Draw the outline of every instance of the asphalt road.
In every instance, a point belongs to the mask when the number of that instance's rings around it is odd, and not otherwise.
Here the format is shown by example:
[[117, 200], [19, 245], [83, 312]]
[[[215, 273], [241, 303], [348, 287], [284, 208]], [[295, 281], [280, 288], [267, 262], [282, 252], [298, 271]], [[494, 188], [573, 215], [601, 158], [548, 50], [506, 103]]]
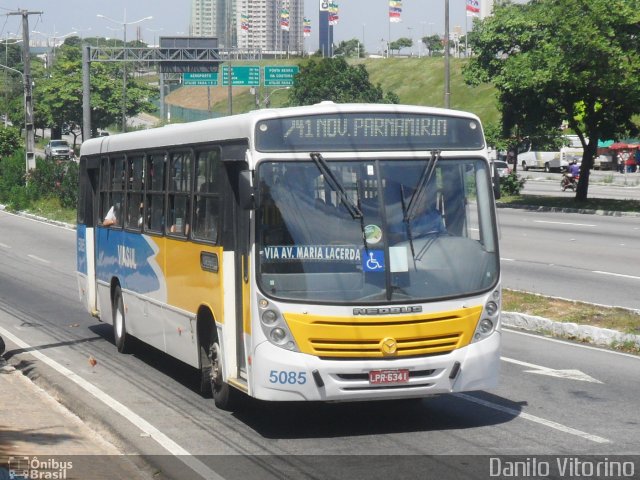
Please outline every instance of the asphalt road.
[[[592, 198], [640, 200], [640, 173], [621, 174], [610, 171], [591, 171], [588, 192], [588, 197]], [[570, 190], [562, 192], [560, 185], [562, 174], [558, 173], [548, 173], [530, 170], [525, 172], [518, 170], [518, 175], [528, 179], [522, 191], [523, 195], [563, 196], [567, 197], [568, 203], [576, 194]]]
[[[143, 454], [162, 471], [160, 478], [309, 478], [313, 479], [398, 478], [489, 478], [490, 458], [502, 455], [612, 455], [640, 453], [640, 433], [637, 400], [640, 390], [640, 358], [510, 331], [504, 332], [501, 384], [495, 391], [432, 397], [414, 401], [337, 404], [270, 404], [247, 400], [241, 410], [233, 413], [220, 411], [197, 393], [198, 378], [194, 370], [154, 349], [140, 345], [134, 355], [117, 355], [110, 327], [89, 316], [79, 305], [75, 272], [75, 232], [0, 212], [0, 334], [7, 332], [24, 343], [20, 349], [8, 339], [9, 361], [36, 376], [86, 422], [104, 427], [125, 452]], [[74, 382], [44, 362], [43, 357], [69, 369], [84, 382]], [[98, 361], [94, 367], [88, 363], [90, 355]], [[536, 231], [536, 224], [521, 229]], [[512, 276], [505, 268], [505, 283]]]
[[532, 211], [504, 208], [498, 210], [499, 223], [501, 232], [500, 251], [504, 287], [611, 306], [640, 309], [640, 216], [614, 216]]

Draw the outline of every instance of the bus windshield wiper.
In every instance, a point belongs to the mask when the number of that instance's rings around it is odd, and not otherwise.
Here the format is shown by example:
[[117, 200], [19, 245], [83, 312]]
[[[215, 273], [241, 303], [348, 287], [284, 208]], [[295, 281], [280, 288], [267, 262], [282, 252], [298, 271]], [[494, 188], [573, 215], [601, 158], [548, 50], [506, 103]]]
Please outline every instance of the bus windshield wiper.
[[404, 192], [404, 186], [400, 184], [401, 204], [405, 226], [414, 264], [414, 268], [416, 268], [416, 260], [411, 223], [416, 214], [417, 207], [424, 199], [426, 192], [426, 186], [431, 180], [436, 170], [436, 166], [440, 156], [440, 151], [435, 150], [431, 152], [431, 156], [423, 170], [417, 185], [407, 204]]
[[365, 233], [364, 216], [361, 207], [361, 199], [358, 184], [356, 184], [356, 192], [357, 204], [350, 199], [346, 190], [342, 184], [332, 171], [322, 156], [319, 152], [311, 152], [310, 156], [329, 185], [331, 189], [335, 191], [340, 201], [342, 201], [353, 219], [359, 219], [363, 243], [365, 251], [368, 252], [368, 246]]
[[353, 219], [358, 218], [362, 220], [363, 218], [363, 214], [360, 208], [359, 193], [358, 189], [356, 187], [356, 191], [358, 198], [358, 204], [355, 204], [349, 197], [344, 187], [332, 171], [320, 153], [314, 152], [309, 154], [310, 156], [326, 180], [330, 187], [334, 190], [349, 212]]
[[418, 205], [423, 201], [426, 194], [426, 186], [431, 180], [436, 170], [437, 163], [440, 158], [441, 151], [435, 150], [431, 152], [431, 156], [422, 172], [422, 173], [415, 189], [409, 200], [404, 218], [404, 222], [411, 222], [415, 216]]

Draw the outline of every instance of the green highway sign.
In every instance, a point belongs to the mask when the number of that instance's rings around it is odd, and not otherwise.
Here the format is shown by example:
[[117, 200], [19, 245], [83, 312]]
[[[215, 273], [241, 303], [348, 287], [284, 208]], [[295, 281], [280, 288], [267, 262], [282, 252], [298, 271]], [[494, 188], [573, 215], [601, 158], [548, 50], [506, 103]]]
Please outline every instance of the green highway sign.
[[266, 66], [264, 69], [264, 87], [289, 86], [293, 86], [293, 78], [299, 71], [299, 66]]
[[193, 72], [191, 73], [183, 73], [182, 82], [183, 86], [218, 86], [218, 72], [209, 72], [197, 73]]
[[[232, 86], [260, 86], [260, 66], [232, 66]], [[222, 86], [229, 86], [229, 66], [223, 66], [221, 71], [222, 79]]]

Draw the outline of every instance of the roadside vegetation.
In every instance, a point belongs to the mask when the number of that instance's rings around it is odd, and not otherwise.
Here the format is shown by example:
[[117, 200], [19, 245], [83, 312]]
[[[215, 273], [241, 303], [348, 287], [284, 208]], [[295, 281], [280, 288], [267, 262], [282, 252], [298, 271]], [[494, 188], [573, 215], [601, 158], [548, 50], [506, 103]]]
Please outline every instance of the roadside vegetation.
[[562, 196], [544, 196], [521, 194], [511, 195], [505, 194], [503, 189], [503, 195], [499, 201], [502, 204], [521, 207], [538, 207], [577, 210], [594, 211], [627, 212], [633, 212], [640, 213], [640, 201], [636, 200], [626, 200], [593, 198], [589, 198], [583, 201], [579, 201], [572, 197]]
[[[622, 308], [612, 308], [580, 302], [555, 298], [529, 293], [504, 289], [502, 306], [504, 311], [516, 312], [546, 318], [557, 322], [572, 323], [609, 329], [638, 336], [640, 335], [640, 312]], [[632, 342], [608, 345], [612, 348], [629, 353], [640, 354], [640, 344]], [[568, 340], [579, 340], [574, 338], [568, 338]], [[552, 332], [540, 332], [550, 334]]]

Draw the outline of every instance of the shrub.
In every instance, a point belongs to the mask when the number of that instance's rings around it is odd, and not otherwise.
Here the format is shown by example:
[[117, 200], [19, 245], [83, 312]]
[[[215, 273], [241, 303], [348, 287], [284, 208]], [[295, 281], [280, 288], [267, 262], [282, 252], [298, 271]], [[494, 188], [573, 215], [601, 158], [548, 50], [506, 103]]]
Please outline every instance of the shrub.
[[36, 169], [32, 170], [29, 175], [29, 188], [33, 195], [33, 198], [36, 199], [52, 195], [57, 195], [62, 183], [65, 173], [65, 164], [38, 158], [36, 162]]
[[79, 169], [77, 164], [74, 162], [69, 162], [68, 164], [58, 191], [58, 195], [62, 208], [75, 208], [77, 204], [78, 180], [78, 173]]
[[519, 176], [515, 172], [511, 172], [508, 176], [500, 178], [500, 186], [501, 194], [505, 196], [512, 196], [519, 195], [521, 190], [526, 182], [526, 178], [517, 177]]
[[17, 151], [12, 155], [3, 157], [0, 163], [0, 202], [9, 203], [15, 187], [19, 187], [24, 189], [25, 183], [25, 153], [22, 149]]

